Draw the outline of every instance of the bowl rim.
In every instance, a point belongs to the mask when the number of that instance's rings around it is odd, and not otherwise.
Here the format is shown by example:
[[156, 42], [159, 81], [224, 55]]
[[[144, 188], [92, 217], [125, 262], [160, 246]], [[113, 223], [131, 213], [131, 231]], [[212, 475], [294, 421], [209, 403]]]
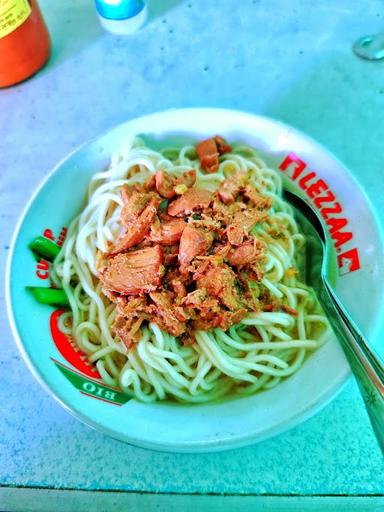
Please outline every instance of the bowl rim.
[[[236, 116], [247, 116], [250, 120], [255, 119], [275, 124], [305, 139], [334, 160], [337, 165], [343, 169], [362, 195], [375, 223], [382, 252], [384, 245], [384, 227], [380, 221], [376, 210], [366, 192], [355, 177], [343, 163], [331, 152], [310, 136], [286, 123], [271, 117], [235, 109], [219, 108], [192, 107], [188, 108], [174, 108], [158, 111], [142, 116], [131, 118], [108, 129], [77, 146], [63, 157], [42, 180], [34, 191], [24, 207], [15, 226], [10, 245], [10, 249], [6, 263], [5, 280], [5, 299], [7, 313], [13, 336], [19, 351], [32, 374], [42, 387], [67, 411], [83, 423], [118, 440], [143, 448], [160, 451], [184, 453], [202, 453], [227, 450], [244, 446], [265, 440], [290, 429], [314, 415], [322, 409], [341, 392], [351, 375], [351, 371], [348, 367], [333, 381], [333, 385], [316, 397], [316, 401], [309, 404], [304, 410], [300, 410], [288, 420], [262, 433], [255, 434], [250, 430], [229, 439], [208, 440], [199, 442], [171, 443], [152, 442], [122, 435], [114, 430], [101, 425], [74, 406], [60, 393], [58, 389], [53, 390], [35, 366], [23, 343], [17, 327], [14, 309], [12, 304], [11, 281], [11, 271], [16, 243], [22, 227], [32, 205], [51, 177], [60, 169], [62, 165], [76, 153], [101, 138], [113, 131], [139, 119], [143, 121], [158, 116], [179, 112], [188, 112], [203, 115], [219, 113]], [[381, 326], [379, 319], [372, 327], [372, 337], [376, 336]], [[384, 301], [384, 295], [378, 307], [379, 312], [383, 310]]]

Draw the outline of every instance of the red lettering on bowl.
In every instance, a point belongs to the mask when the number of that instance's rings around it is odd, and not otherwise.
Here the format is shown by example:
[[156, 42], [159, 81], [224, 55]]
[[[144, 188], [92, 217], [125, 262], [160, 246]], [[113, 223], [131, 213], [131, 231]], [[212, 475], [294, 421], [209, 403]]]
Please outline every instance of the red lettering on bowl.
[[64, 313], [64, 310], [56, 310], [51, 314], [50, 321], [50, 327], [53, 340], [58, 350], [66, 361], [84, 375], [98, 379], [102, 378], [95, 366], [89, 362], [87, 355], [80, 351], [80, 350], [70, 338], [59, 329], [58, 321], [60, 316]]
[[[340, 252], [342, 246], [353, 240], [353, 232], [344, 229], [348, 226], [348, 219], [344, 216], [339, 216], [344, 213], [342, 206], [329, 186], [324, 180], [318, 177], [316, 171], [311, 170], [303, 174], [303, 171], [307, 169], [307, 163], [294, 153], [290, 152], [283, 160], [279, 166], [280, 170], [287, 174], [291, 181], [297, 182], [298, 186], [303, 190], [325, 220], [336, 250]], [[355, 271], [361, 268], [358, 250], [356, 247], [339, 254], [337, 260], [339, 269], [341, 275]]]

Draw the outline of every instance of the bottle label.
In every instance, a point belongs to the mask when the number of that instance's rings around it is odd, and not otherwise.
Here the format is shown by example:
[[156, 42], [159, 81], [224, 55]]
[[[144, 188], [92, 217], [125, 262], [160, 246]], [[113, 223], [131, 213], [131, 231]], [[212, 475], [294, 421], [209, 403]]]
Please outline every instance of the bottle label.
[[7, 36], [9, 34], [15, 30], [28, 18], [32, 11], [28, 0], [0, 0], [0, 38]]

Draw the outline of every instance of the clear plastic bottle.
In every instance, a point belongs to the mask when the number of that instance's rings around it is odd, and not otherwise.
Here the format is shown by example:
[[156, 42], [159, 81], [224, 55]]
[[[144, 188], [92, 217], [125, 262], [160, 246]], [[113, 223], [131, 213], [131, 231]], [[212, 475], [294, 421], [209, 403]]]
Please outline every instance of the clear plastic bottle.
[[144, 24], [147, 18], [147, 7], [144, 0], [95, 0], [96, 8], [101, 25], [109, 32], [119, 35], [127, 35], [135, 32]]

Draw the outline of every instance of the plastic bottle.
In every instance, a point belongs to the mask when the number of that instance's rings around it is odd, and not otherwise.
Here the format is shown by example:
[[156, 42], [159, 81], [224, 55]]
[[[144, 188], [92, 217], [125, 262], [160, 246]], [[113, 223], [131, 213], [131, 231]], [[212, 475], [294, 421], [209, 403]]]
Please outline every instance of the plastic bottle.
[[128, 35], [138, 30], [145, 22], [147, 18], [147, 7], [144, 0], [95, 0], [96, 8], [101, 25], [109, 32], [119, 35]]
[[0, 0], [0, 87], [6, 87], [17, 83], [29, 77], [38, 71], [46, 62], [50, 53], [50, 37], [36, 0]]

